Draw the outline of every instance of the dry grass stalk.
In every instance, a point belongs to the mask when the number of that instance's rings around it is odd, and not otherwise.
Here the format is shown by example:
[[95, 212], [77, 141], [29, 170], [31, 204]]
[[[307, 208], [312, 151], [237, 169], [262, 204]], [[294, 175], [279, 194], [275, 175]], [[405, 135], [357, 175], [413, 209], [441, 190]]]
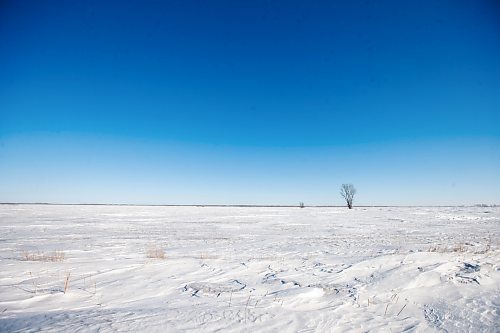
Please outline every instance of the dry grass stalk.
[[64, 293], [65, 295], [67, 291], [69, 286], [69, 281], [71, 272], [68, 272], [66, 276], [64, 287]]
[[37, 294], [37, 290], [38, 288], [36, 282], [35, 284], [35, 280], [31, 271], [30, 270], [29, 275], [32, 280], [32, 282], [34, 289], [34, 293]]
[[397, 316], [399, 316], [399, 314], [403, 311], [407, 304], [406, 303], [398, 313]]
[[247, 309], [250, 301], [251, 295], [249, 295], [245, 308], [245, 324], [247, 320]]
[[[96, 293], [96, 283], [97, 282], [93, 281], [92, 276], [90, 273], [87, 278], [84, 275], [84, 282], [83, 280], [84, 286], [84, 290], [95, 295]], [[91, 291], [88, 290], [90, 289]], [[88, 280], [88, 284], [87, 282]]]
[[257, 300], [254, 306], [254, 308], [256, 308], [258, 304], [260, 301], [261, 300]]

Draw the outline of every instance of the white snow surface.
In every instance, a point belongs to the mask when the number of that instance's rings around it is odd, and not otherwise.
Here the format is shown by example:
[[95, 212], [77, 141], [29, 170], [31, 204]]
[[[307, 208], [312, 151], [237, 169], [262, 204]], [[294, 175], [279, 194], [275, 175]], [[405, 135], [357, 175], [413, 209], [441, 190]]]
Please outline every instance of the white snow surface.
[[[0, 332], [287, 332], [498, 332], [500, 325], [500, 208], [480, 207], [447, 207], [321, 208], [204, 207], [0, 205]], [[151, 258], [151, 248], [165, 252], [165, 258]], [[55, 250], [64, 255], [62, 260], [49, 261]]]

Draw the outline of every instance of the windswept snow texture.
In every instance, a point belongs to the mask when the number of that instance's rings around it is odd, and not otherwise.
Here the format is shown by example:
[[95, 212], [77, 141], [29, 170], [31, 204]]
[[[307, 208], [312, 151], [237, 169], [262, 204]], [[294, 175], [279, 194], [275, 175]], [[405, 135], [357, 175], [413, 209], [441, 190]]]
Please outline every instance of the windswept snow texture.
[[[498, 332], [500, 325], [500, 209], [479, 207], [433, 208], [303, 208], [165, 207], [0, 205], [0, 332], [95, 332], [137, 331], [158, 332], [367, 332]], [[166, 253], [164, 258], [154, 258], [157, 252]]]

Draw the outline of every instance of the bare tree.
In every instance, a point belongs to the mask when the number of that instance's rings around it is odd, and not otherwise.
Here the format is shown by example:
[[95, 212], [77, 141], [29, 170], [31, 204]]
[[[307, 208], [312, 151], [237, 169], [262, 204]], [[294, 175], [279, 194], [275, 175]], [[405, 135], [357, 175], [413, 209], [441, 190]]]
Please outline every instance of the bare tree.
[[352, 209], [353, 204], [353, 200], [355, 193], [356, 195], [356, 190], [352, 184], [342, 184], [340, 191], [341, 196], [346, 200], [347, 205], [349, 209]]
[[304, 208], [305, 206], [304, 202], [299, 202], [299, 206], [300, 208]]

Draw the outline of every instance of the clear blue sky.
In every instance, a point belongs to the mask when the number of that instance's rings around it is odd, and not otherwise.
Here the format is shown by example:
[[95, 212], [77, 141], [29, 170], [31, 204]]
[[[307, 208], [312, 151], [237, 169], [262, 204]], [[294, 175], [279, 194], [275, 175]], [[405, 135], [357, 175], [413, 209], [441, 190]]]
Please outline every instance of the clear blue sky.
[[0, 5], [0, 202], [52, 202], [184, 204], [195, 203], [219, 204], [343, 204], [337, 191], [342, 183], [351, 182], [359, 189], [355, 204], [455, 204], [500, 203], [500, 3], [492, 1], [180, 1], [63, 1], [2, 1]]

